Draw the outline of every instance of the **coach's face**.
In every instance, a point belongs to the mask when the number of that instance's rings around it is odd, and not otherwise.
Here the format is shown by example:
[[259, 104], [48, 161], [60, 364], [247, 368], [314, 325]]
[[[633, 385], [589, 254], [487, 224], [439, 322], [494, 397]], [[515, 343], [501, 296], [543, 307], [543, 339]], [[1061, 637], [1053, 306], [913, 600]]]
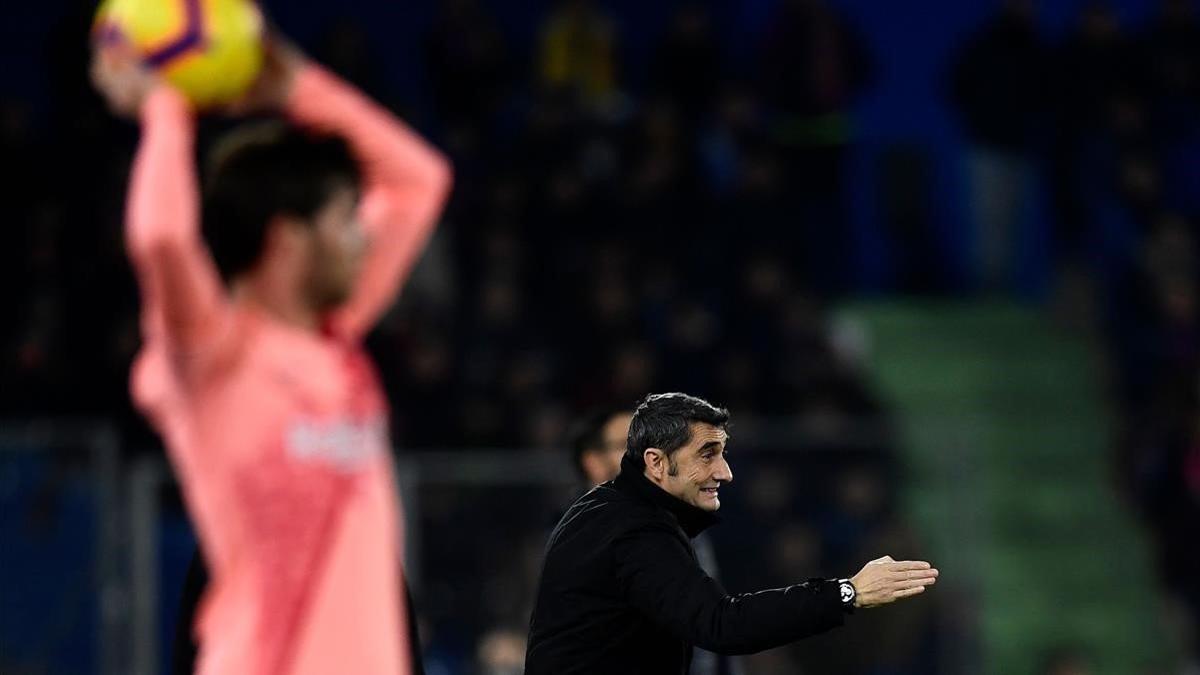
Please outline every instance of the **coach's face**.
[[722, 485], [732, 481], [733, 476], [725, 454], [728, 435], [724, 429], [706, 423], [694, 422], [690, 425], [691, 440], [669, 457], [658, 448], [648, 448], [644, 454], [647, 477], [658, 486], [682, 501], [707, 511], [716, 511], [720, 507], [719, 490]]

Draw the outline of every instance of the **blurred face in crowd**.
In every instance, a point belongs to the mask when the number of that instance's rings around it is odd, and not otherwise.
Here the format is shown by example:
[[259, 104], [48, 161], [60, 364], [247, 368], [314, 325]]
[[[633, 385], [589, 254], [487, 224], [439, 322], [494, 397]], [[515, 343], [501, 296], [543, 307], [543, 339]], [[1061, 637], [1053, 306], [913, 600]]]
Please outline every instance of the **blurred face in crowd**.
[[731, 481], [733, 476], [725, 454], [728, 433], [722, 428], [702, 422], [691, 422], [690, 427], [690, 440], [668, 457], [665, 452], [657, 448], [648, 448], [644, 454], [647, 477], [663, 489], [682, 501], [703, 510], [714, 512], [720, 508], [719, 490], [722, 485]]
[[312, 223], [306, 228], [307, 240], [304, 245], [307, 250], [308, 265], [307, 294], [312, 305], [319, 310], [332, 309], [349, 299], [369, 243], [357, 215], [358, 193], [349, 185], [335, 189], [326, 204], [314, 215]]
[[586, 451], [580, 458], [589, 482], [594, 485], [611, 480], [620, 472], [621, 459], [627, 447], [627, 439], [632, 413], [623, 412], [614, 415], [606, 422], [601, 431], [601, 446]]

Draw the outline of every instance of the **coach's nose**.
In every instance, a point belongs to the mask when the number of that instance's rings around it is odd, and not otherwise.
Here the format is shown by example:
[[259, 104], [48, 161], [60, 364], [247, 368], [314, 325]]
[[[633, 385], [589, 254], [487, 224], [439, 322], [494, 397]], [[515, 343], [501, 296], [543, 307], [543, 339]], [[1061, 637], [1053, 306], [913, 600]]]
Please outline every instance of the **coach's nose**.
[[713, 477], [714, 479], [723, 483], [727, 483], [732, 482], [733, 476], [731, 468], [726, 459], [722, 456], [719, 460], [719, 464]]

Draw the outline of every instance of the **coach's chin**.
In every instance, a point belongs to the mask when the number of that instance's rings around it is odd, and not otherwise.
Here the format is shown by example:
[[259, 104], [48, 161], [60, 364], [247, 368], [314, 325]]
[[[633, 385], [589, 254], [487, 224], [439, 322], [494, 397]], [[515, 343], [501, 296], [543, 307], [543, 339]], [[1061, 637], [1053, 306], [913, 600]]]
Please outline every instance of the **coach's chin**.
[[689, 669], [693, 645], [718, 654], [747, 654], [775, 647], [840, 626], [848, 613], [920, 593], [935, 582], [939, 572], [924, 561], [895, 561], [888, 557], [878, 558], [849, 579], [814, 579], [788, 587], [732, 596], [701, 569], [690, 540], [717, 522], [720, 489], [733, 478], [726, 454], [728, 411], [685, 393], [649, 395], [637, 408], [632, 418], [619, 475], [576, 500], [550, 536], [533, 614], [526, 657], [526, 675], [685, 674]]

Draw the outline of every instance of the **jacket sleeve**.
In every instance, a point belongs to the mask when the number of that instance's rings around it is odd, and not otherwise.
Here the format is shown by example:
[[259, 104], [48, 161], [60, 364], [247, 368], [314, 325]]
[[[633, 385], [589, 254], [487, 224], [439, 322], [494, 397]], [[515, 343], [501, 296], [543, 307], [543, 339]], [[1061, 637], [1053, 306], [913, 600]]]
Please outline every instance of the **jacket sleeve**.
[[664, 526], [640, 529], [618, 538], [613, 544], [618, 584], [632, 605], [663, 627], [687, 642], [719, 654], [748, 654], [783, 645], [805, 637], [824, 632], [843, 623], [843, 614], [836, 582], [816, 579], [792, 586], [731, 596], [714, 580], [704, 573], [681, 540]]

